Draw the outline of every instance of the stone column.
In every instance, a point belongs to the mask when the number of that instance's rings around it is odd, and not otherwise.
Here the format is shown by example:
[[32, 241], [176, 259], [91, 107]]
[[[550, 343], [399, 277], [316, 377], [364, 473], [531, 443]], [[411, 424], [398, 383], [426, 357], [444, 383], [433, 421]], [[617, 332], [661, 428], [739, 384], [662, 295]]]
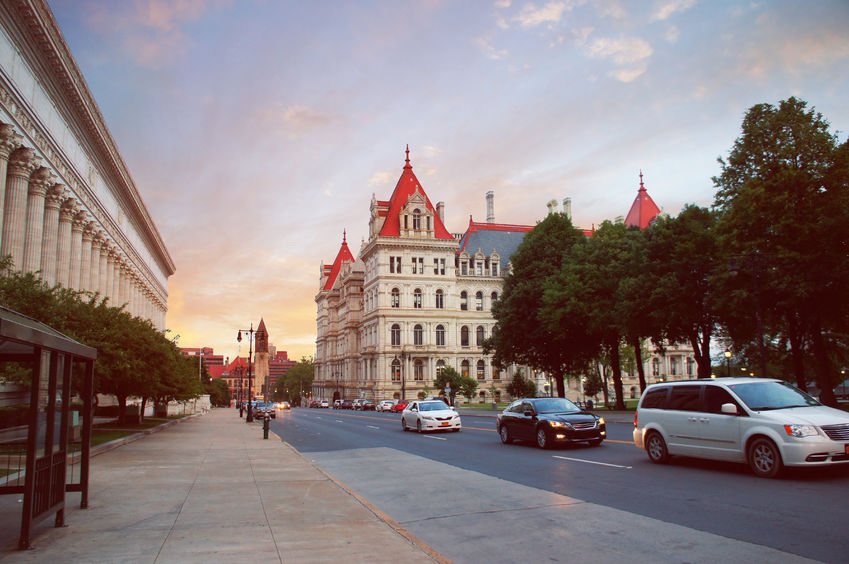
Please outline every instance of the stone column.
[[99, 252], [99, 290], [101, 299], [109, 297], [109, 278], [108, 274], [109, 270], [108, 265], [108, 260], [111, 244], [104, 232], [103, 237]]
[[100, 250], [105, 240], [104, 232], [100, 231], [95, 231], [93, 237], [92, 244], [90, 270], [90, 290], [94, 293], [102, 293], [100, 281]]
[[40, 160], [33, 149], [22, 147], [14, 151], [10, 156], [8, 166], [3, 226], [2, 244], [0, 244], [0, 256], [11, 255], [14, 269], [21, 270], [23, 266], [23, 260], [25, 236], [27, 198], [29, 179], [31, 175], [40, 165]]
[[8, 164], [11, 153], [21, 145], [23, 139], [22, 136], [16, 133], [11, 125], [0, 122], [0, 237], [2, 237], [4, 217], [3, 211], [5, 207], [7, 174]]
[[54, 184], [47, 192], [45, 203], [41, 265], [42, 279], [50, 285], [56, 284], [58, 275], [58, 251], [59, 229], [59, 217], [61, 205], [67, 198], [67, 193], [62, 184]]
[[122, 305], [120, 293], [120, 266], [121, 256], [120, 251], [116, 246], [110, 255], [112, 259], [112, 263], [111, 265], [112, 269], [111, 286], [112, 306], [119, 307]]
[[48, 188], [56, 182], [48, 169], [41, 167], [31, 175], [28, 190], [27, 209], [23, 261], [23, 272], [35, 272], [41, 270], [41, 261], [44, 224], [45, 198]]
[[83, 228], [81, 243], [82, 241], [81, 258], [79, 272], [79, 290], [86, 291], [92, 291], [91, 284], [91, 264], [93, 241], [96, 225], [94, 222], [89, 222]]
[[132, 285], [132, 268], [128, 260], [125, 260], [122, 278], [123, 287], [122, 288], [123, 300], [126, 305], [126, 309], [132, 316], [132, 297], [131, 293]]
[[70, 271], [72, 228], [72, 223], [74, 218], [79, 211], [74, 198], [67, 198], [60, 209], [59, 216], [58, 249], [57, 264], [57, 283], [67, 288], [69, 287]]
[[110, 249], [107, 254], [106, 260], [105, 277], [106, 283], [104, 291], [104, 296], [110, 298], [110, 306], [115, 306], [114, 287], [114, 270], [115, 253], [113, 249]]
[[75, 290], [79, 290], [82, 244], [82, 234], [85, 227], [89, 221], [89, 217], [86, 211], [79, 211], [75, 217], [72, 224], [71, 241], [71, 254], [69, 266], [69, 280], [68, 287]]

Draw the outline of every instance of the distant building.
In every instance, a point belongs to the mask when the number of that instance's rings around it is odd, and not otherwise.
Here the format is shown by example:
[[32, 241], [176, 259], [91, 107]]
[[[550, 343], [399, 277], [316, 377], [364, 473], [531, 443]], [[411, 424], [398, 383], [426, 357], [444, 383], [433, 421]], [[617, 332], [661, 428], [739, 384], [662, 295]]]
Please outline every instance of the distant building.
[[209, 369], [214, 366], [225, 366], [225, 359], [223, 355], [215, 355], [213, 348], [209, 347], [196, 348], [186, 347], [184, 348], [179, 348], [183, 355], [191, 357], [196, 357], [200, 356], [200, 362]]

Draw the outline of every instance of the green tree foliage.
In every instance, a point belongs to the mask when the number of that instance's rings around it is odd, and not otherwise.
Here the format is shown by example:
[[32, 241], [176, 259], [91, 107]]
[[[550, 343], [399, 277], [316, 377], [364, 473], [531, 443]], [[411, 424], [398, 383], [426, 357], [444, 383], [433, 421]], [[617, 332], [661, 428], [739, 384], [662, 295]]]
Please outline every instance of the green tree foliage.
[[536, 397], [537, 393], [537, 388], [535, 382], [525, 377], [521, 370], [517, 370], [514, 374], [513, 378], [506, 388], [508, 394], [514, 399], [532, 397]]
[[302, 405], [302, 400], [300, 394], [301, 389], [305, 396], [310, 394], [314, 377], [314, 361], [312, 357], [305, 356], [276, 381], [275, 386], [280, 390], [289, 389], [289, 396], [287, 399], [295, 405]]
[[[740, 335], [740, 327], [752, 328], [752, 324], [741, 324], [738, 312], [760, 312], [769, 347], [774, 350], [784, 335], [794, 351], [794, 367], [798, 372], [806, 355], [812, 355], [823, 402], [835, 405], [832, 389], [836, 382], [834, 364], [849, 323], [849, 263], [846, 259], [849, 243], [849, 169], [846, 144], [839, 146], [837, 136], [831, 133], [827, 121], [801, 100], [792, 97], [777, 104], [759, 104], [749, 109], [742, 123], [742, 132], [733, 145], [727, 160], [719, 159], [722, 173], [713, 179], [717, 189], [715, 207], [719, 215], [717, 227], [723, 256], [736, 259], [740, 275], [727, 280], [729, 298], [722, 310], [724, 323], [734, 340], [754, 340], [752, 335]], [[806, 378], [797, 372], [797, 382]]]
[[210, 403], [216, 407], [229, 407], [231, 400], [231, 394], [228, 386], [226, 382], [219, 378], [211, 381], [205, 388], [210, 397]]
[[434, 387], [439, 391], [442, 396], [446, 387], [450, 385], [450, 391], [449, 398], [452, 406], [458, 393], [465, 395], [469, 400], [473, 397], [478, 386], [477, 380], [461, 374], [452, 367], [445, 367], [434, 381]]
[[565, 396], [564, 376], [581, 360], [578, 354], [582, 349], [577, 343], [583, 340], [582, 332], [572, 333], [554, 325], [544, 323], [540, 316], [543, 305], [543, 296], [547, 280], [558, 273], [573, 246], [582, 244], [585, 238], [582, 232], [574, 228], [566, 214], [554, 213], [549, 215], [524, 237], [523, 241], [511, 258], [513, 270], [506, 278], [501, 298], [493, 306], [493, 314], [496, 324], [492, 337], [485, 342], [484, 351], [493, 354], [493, 362], [496, 366], [505, 367], [512, 363], [527, 365], [551, 373], [557, 382], [558, 396]]

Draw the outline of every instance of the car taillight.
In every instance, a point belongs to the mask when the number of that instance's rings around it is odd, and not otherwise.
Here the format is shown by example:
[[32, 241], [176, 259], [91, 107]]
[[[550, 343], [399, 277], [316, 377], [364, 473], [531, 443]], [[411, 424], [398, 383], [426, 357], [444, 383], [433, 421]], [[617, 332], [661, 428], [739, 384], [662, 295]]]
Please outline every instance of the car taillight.
[[638, 425], [638, 412], [635, 411], [634, 424], [635, 427], [639, 426]]

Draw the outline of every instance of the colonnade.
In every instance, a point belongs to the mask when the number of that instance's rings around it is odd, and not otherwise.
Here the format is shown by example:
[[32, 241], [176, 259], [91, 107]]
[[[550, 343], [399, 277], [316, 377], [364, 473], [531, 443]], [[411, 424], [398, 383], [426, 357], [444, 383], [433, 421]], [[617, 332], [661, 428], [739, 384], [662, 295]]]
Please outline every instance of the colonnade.
[[33, 149], [24, 145], [22, 136], [10, 124], [0, 123], [0, 242], [0, 256], [11, 256], [14, 269], [27, 273], [40, 273], [42, 280], [51, 285], [57, 284], [70, 289], [95, 293], [108, 298], [111, 306], [123, 306], [132, 315], [149, 319], [158, 329], [164, 329], [166, 304], [152, 288], [127, 255], [84, 207], [81, 201], [60, 182]]

